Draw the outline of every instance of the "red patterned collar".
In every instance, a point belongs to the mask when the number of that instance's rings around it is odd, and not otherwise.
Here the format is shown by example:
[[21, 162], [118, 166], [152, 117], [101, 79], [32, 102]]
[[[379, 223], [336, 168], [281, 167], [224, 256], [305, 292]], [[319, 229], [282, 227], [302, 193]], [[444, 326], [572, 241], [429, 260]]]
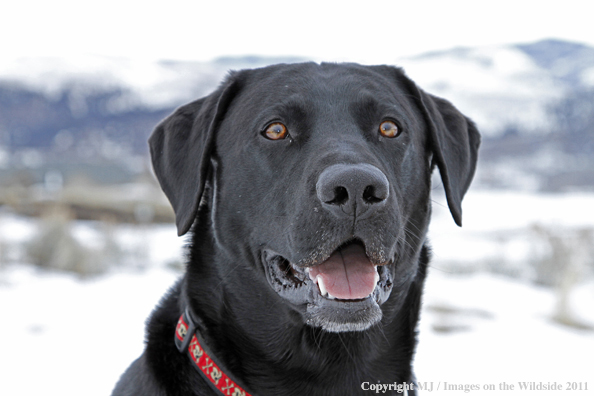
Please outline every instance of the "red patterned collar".
[[175, 335], [175, 344], [180, 352], [186, 352], [193, 363], [193, 365], [215, 392], [228, 396], [252, 396], [236, 382], [224, 368], [220, 362], [217, 362], [212, 353], [209, 352], [200, 334], [197, 330], [195, 323], [188, 309], [180, 316], [177, 325]]

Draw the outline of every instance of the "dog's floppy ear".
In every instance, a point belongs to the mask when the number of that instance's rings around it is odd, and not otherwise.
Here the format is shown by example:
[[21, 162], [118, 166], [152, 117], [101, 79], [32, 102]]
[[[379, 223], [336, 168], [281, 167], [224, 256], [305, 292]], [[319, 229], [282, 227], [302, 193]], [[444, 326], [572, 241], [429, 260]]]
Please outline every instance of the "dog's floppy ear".
[[171, 203], [175, 213], [178, 236], [184, 235], [193, 224], [204, 187], [206, 181], [215, 132], [228, 106], [238, 89], [237, 79], [232, 75], [219, 89], [206, 97], [178, 108], [174, 113], [162, 121], [155, 129], [149, 139], [149, 144], [154, 171], [163, 190]]
[[435, 162], [437, 163], [446, 194], [449, 209], [457, 225], [462, 226], [462, 215], [461, 202], [470, 185], [475, 172], [480, 142], [480, 135], [474, 123], [460, 112], [448, 101], [428, 94], [419, 89], [420, 98], [427, 116], [427, 122], [431, 133], [430, 142]]
[[457, 225], [462, 226], [462, 212], [461, 205], [462, 199], [467, 191], [475, 173], [480, 142], [480, 135], [474, 123], [454, 107], [450, 102], [426, 93], [417, 87], [412, 81], [405, 77], [407, 85], [417, 100], [430, 133], [429, 140], [430, 147], [433, 153], [433, 159], [438, 166], [446, 194], [449, 209]]

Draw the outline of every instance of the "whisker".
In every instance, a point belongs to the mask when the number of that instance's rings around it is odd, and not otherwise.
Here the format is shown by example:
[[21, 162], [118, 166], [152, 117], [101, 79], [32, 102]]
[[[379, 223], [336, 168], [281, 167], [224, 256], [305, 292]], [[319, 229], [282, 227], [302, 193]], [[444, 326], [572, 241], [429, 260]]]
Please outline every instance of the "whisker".
[[343, 339], [342, 338], [340, 333], [337, 333], [339, 339], [344, 347], [345, 351], [347, 352], [347, 354], [349, 357], [353, 362], [354, 363], [356, 362], [354, 358], [351, 354]]
[[405, 227], [404, 230], [407, 234], [415, 239], [419, 242], [421, 241], [421, 237], [416, 234], [416, 233], [409, 229]]
[[432, 203], [437, 205], [443, 208], [448, 209], [448, 206], [443, 204], [443, 203], [436, 201], [432, 199], [429, 200], [432, 202]]
[[413, 227], [419, 232], [421, 232], [421, 228], [420, 230], [414, 223], [411, 222], [407, 223], [407, 224]]

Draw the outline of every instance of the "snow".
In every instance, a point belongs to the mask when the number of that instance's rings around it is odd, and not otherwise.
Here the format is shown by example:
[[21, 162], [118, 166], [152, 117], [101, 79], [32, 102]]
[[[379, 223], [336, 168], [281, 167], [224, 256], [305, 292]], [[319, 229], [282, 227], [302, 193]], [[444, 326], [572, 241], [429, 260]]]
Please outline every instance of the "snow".
[[446, 98], [464, 113], [475, 121], [484, 135], [498, 132], [509, 125], [518, 125], [529, 131], [546, 129], [548, 119], [546, 106], [554, 100], [560, 98], [564, 89], [557, 84], [551, 74], [534, 63], [532, 59], [518, 48], [505, 46], [492, 46], [470, 49], [461, 49], [440, 53], [428, 54], [402, 60], [399, 64], [403, 66], [408, 75], [421, 87], [428, 92]]
[[[457, 384], [498, 385], [503, 382], [515, 384], [528, 381], [589, 382], [590, 390], [594, 383], [593, 363], [594, 343], [594, 332], [574, 329], [554, 323], [550, 318], [555, 305], [555, 296], [551, 290], [527, 285], [523, 283], [494, 275], [479, 274], [468, 276], [447, 276], [433, 269], [425, 287], [424, 308], [420, 325], [420, 342], [417, 350], [415, 367], [418, 380]], [[581, 316], [594, 325], [594, 282], [590, 281], [574, 291], [574, 306]], [[436, 332], [432, 327], [445, 324], [459, 327], [461, 331], [449, 333]], [[472, 395], [496, 393], [492, 391], [472, 391]], [[537, 394], [560, 394], [542, 391]]]
[[0, 79], [21, 84], [32, 90], [42, 92], [48, 99], [59, 100], [65, 90], [70, 89], [69, 102], [73, 111], [78, 111], [84, 116], [86, 104], [85, 97], [95, 93], [108, 92], [121, 89], [123, 94], [111, 100], [107, 105], [108, 110], [115, 114], [140, 108], [158, 109], [174, 107], [195, 99], [197, 91], [204, 94], [216, 87], [227, 71], [213, 64], [194, 62], [175, 62], [132, 60], [123, 58], [112, 58], [90, 55], [81, 55], [65, 58], [50, 57], [36, 58], [20, 58], [0, 65]]
[[594, 86], [594, 67], [591, 67], [584, 71], [582, 75], [582, 79], [585, 85], [589, 87], [590, 87]]
[[161, 295], [172, 285], [178, 275], [169, 270], [155, 269], [142, 272], [125, 272], [85, 281], [69, 275], [39, 272], [27, 266], [12, 267], [4, 270], [2, 285], [0, 289], [0, 315], [3, 319], [0, 341], [1, 358], [0, 369], [3, 378], [0, 384], [0, 394], [13, 396], [39, 394], [80, 395], [108, 395], [122, 372], [143, 350], [144, 322]]
[[[551, 319], [557, 303], [557, 295], [554, 289], [535, 286], [528, 281], [485, 272], [478, 263], [498, 256], [503, 245], [506, 257], [525, 264], [527, 250], [498, 242], [497, 235], [508, 235], [522, 246], [529, 246], [529, 226], [536, 222], [550, 227], [568, 230], [594, 226], [594, 193], [571, 193], [559, 195], [472, 190], [464, 201], [464, 228], [456, 227], [439, 192], [435, 193], [434, 218], [430, 231], [434, 255], [425, 289], [418, 350], [415, 359], [416, 374], [420, 382], [485, 385], [516, 384], [520, 381], [552, 382], [588, 382], [590, 395], [594, 386], [594, 332], [561, 325]], [[102, 275], [84, 278], [72, 274], [35, 269], [14, 248], [7, 257], [0, 254], [0, 316], [4, 323], [0, 328], [0, 394], [14, 396], [37, 394], [82, 395], [108, 395], [125, 368], [143, 351], [144, 322], [161, 297], [182, 273], [170, 263], [183, 261], [183, 238], [177, 238], [174, 225], [140, 226], [116, 226], [115, 238], [129, 250], [142, 253], [135, 259], [143, 265], [119, 265]], [[18, 246], [36, 234], [35, 221], [0, 212], [0, 246]], [[590, 274], [581, 280], [570, 294], [571, 309], [580, 322], [594, 326], [594, 280]], [[98, 236], [97, 225], [81, 221], [73, 226], [73, 234], [89, 247]], [[472, 270], [452, 274], [447, 264], [454, 261], [466, 263]], [[522, 392], [508, 391], [509, 394], [561, 394], [547, 391]], [[435, 391], [431, 394], [460, 394], [464, 391]], [[469, 393], [491, 395], [496, 391], [474, 390]]]
[[535, 229], [543, 227], [564, 238], [572, 238], [576, 232], [594, 228], [594, 194], [582, 192], [547, 194], [531, 192], [472, 190], [465, 197], [463, 204], [463, 228], [455, 229], [444, 197], [440, 190], [433, 193], [433, 219], [430, 227], [429, 236], [431, 244], [441, 262], [456, 262], [459, 267], [463, 262], [468, 266], [477, 266], [494, 259], [512, 261], [520, 265], [524, 264], [539, 246]]
[[[469, 49], [462, 48], [395, 60], [394, 64], [403, 66], [409, 76], [428, 92], [447, 98], [465, 114], [475, 120], [483, 134], [498, 134], [511, 125], [517, 125], [531, 132], [548, 131], [547, 105], [563, 96], [564, 87], [559, 84], [551, 72], [538, 66], [526, 53], [513, 46], [483, 46]], [[112, 58], [88, 55], [65, 58], [20, 58], [0, 65], [0, 80], [16, 82], [43, 93], [50, 98], [58, 99], [67, 91], [72, 112], [82, 117], [87, 111], [85, 97], [98, 92], [112, 92], [121, 88], [121, 94], [110, 98], [106, 109], [115, 114], [140, 108], [157, 109], [176, 107], [211, 92], [226, 74], [228, 67], [238, 68], [264, 66], [267, 60], [262, 59], [260, 63], [242, 64], [240, 60], [234, 60], [226, 64], [222, 63], [133, 60], [124, 58]], [[584, 81], [592, 81], [590, 73], [584, 73]]]

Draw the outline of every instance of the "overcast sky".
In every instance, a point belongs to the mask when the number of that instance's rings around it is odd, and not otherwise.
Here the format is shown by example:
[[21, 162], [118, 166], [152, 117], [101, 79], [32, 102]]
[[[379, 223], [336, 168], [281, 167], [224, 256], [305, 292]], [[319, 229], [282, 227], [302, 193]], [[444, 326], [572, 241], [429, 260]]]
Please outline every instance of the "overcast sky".
[[209, 60], [220, 56], [253, 55], [293, 55], [329, 60], [356, 61], [366, 63], [389, 63], [401, 57], [428, 51], [457, 47], [529, 42], [545, 38], [561, 38], [594, 45], [593, 2], [589, 0], [537, 1], [508, 0], [488, 1], [447, 0], [431, 1], [368, 0], [348, 1], [300, 0], [291, 1], [273, 0], [220, 0], [194, 1], [172, 0], [159, 1], [113, 0], [92, 1], [70, 0], [4, 0], [0, 6], [0, 61], [29, 56], [72, 56], [87, 54], [143, 59]]

